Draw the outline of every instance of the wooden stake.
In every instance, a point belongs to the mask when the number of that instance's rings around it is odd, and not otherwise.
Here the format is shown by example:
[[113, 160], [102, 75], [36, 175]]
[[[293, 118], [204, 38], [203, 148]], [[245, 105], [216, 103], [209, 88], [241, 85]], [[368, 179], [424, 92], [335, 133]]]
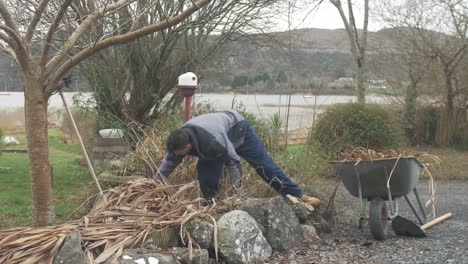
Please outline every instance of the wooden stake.
[[60, 95], [62, 99], [64, 106], [69, 116], [75, 132], [77, 136], [80, 143], [80, 146], [87, 163], [88, 167], [89, 170], [92, 176], [99, 191], [101, 196], [104, 200], [106, 203], [106, 199], [103, 193], [103, 191], [98, 180], [93, 167], [90, 160], [85, 147], [82, 139], [76, 124], [71, 112], [66, 102], [66, 100], [64, 96], [62, 91], [60, 89]]

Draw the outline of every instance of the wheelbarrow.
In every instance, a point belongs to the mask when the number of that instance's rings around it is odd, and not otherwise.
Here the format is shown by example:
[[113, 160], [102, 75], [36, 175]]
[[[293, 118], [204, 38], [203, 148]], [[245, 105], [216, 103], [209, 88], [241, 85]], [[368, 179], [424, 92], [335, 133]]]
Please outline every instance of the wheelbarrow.
[[[335, 165], [337, 175], [342, 181], [349, 193], [353, 196], [359, 198], [360, 204], [359, 225], [359, 229], [362, 229], [364, 221], [368, 219], [365, 218], [367, 203], [370, 201], [368, 222], [372, 236], [377, 240], [385, 240], [388, 232], [388, 222], [398, 218], [399, 210], [399, 202], [402, 196], [406, 201], [422, 226], [427, 221], [423, 206], [416, 188], [420, 178], [421, 170], [423, 166], [415, 157], [401, 157], [395, 158], [359, 161], [335, 161], [329, 162]], [[419, 214], [407, 195], [412, 192], [414, 193], [420, 212]], [[387, 208], [386, 201], [388, 201], [389, 209]]]

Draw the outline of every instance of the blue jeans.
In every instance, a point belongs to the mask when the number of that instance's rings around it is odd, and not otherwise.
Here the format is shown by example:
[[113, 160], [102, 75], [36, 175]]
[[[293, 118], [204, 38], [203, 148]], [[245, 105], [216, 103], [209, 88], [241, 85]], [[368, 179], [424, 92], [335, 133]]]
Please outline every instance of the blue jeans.
[[[261, 141], [258, 137], [250, 124], [249, 124], [247, 128], [245, 139], [243, 144], [236, 149], [236, 153], [250, 164], [256, 171], [259, 176], [279, 193], [285, 196], [288, 194], [297, 197], [303, 196], [299, 187], [290, 179], [287, 176], [271, 158], [266, 151]], [[204, 160], [200, 159], [197, 164], [198, 178], [200, 183], [200, 187], [204, 197], [208, 199], [214, 197], [218, 192], [219, 184], [219, 180], [223, 173], [224, 162], [220, 160]]]

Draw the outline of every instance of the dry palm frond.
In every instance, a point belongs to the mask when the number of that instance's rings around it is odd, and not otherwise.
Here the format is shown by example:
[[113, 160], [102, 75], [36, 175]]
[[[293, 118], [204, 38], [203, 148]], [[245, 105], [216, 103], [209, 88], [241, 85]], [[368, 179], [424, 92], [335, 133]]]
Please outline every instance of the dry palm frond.
[[146, 241], [150, 233], [167, 228], [175, 228], [183, 225], [189, 219], [195, 217], [207, 217], [213, 219], [210, 215], [215, 206], [201, 207], [200, 199], [195, 196], [199, 193], [197, 181], [181, 185], [167, 186], [160, 182], [145, 179], [126, 183], [121, 186], [106, 191], [104, 195], [106, 199], [101, 199], [97, 201], [95, 206], [91, 212], [81, 220], [58, 226], [43, 228], [24, 228], [0, 231], [0, 263], [51, 263], [65, 237], [74, 229], [79, 229], [87, 260], [93, 263], [101, 263], [110, 258], [116, 258], [121, 255], [124, 249], [142, 246]]
[[385, 152], [378, 152], [374, 150], [361, 147], [356, 147], [358, 148], [355, 148], [349, 152], [343, 152], [339, 154], [339, 158], [344, 161], [351, 161], [370, 160], [374, 160], [390, 158], [396, 158], [400, 155], [394, 150], [389, 150]]

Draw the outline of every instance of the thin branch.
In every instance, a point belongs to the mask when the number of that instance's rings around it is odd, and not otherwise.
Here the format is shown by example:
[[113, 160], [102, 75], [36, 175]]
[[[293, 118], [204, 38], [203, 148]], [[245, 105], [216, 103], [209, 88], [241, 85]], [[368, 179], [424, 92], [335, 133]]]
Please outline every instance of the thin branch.
[[365, 9], [363, 29], [363, 34], [361, 46], [361, 52], [362, 56], [364, 56], [367, 44], [368, 25], [369, 18], [368, 20], [369, 14], [369, 0], [365, 0]]
[[352, 34], [354, 34], [354, 37], [350, 39], [350, 41], [354, 41], [355, 49], [357, 52], [358, 53], [354, 55], [361, 58], [361, 49], [359, 43], [359, 39], [357, 26], [356, 26], [354, 14], [351, 0], [348, 0], [348, 10], [350, 25], [350, 29], [353, 31], [349, 33]]
[[341, 2], [340, 0], [330, 0], [330, 1], [338, 10], [344, 24], [345, 28], [346, 31], [350, 40], [350, 44], [352, 51], [354, 54], [357, 48], [355, 43], [353, 34], [352, 33], [353, 31], [347, 19], [342, 7]]
[[5, 31], [10, 37], [11, 41], [11, 43], [9, 43], [13, 48], [16, 47], [21, 47], [22, 45], [22, 41], [20, 37], [21, 36], [18, 36], [14, 30], [9, 27], [5, 25], [0, 25], [0, 29]]
[[14, 50], [11, 49], [7, 47], [0, 43], [0, 50], [4, 51], [6, 54], [8, 56], [13, 59], [18, 63], [18, 61], [15, 53]]
[[80, 25], [72, 34], [64, 44], [61, 50], [59, 50], [55, 56], [47, 63], [46, 68], [46, 75], [49, 75], [59, 63], [63, 60], [65, 56], [67, 56], [69, 51], [73, 48], [75, 44], [81, 37], [98, 18], [100, 16], [104, 14], [115, 10], [132, 2], [132, 0], [121, 0], [105, 6], [93, 13], [88, 15], [84, 21]]
[[14, 20], [5, 3], [4, 0], [0, 0], [0, 14], [5, 22], [6, 25], [14, 31], [17, 36], [20, 36], [19, 29], [17, 22]]
[[46, 91], [46, 94], [50, 95], [57, 89], [55, 84], [59, 82], [62, 76], [76, 65], [97, 52], [104, 49], [117, 44], [123, 44], [134, 40], [144, 36], [170, 27], [179, 23], [194, 13], [200, 8], [211, 2], [211, 0], [198, 0], [196, 6], [192, 5], [178, 15], [161, 22], [150, 25], [137, 30], [105, 39], [98, 42], [93, 46], [84, 49], [73, 56], [69, 59], [61, 66], [55, 72], [49, 85]]
[[17, 60], [21, 66], [24, 72], [28, 71], [30, 67], [30, 57], [23, 43], [19, 32], [17, 23], [12, 17], [6, 6], [5, 2], [2, 0], [0, 0], [0, 14], [7, 25], [0, 25], [0, 29], [4, 30], [12, 39], [10, 46], [14, 49]]
[[24, 40], [26, 46], [29, 46], [35, 30], [49, 2], [49, 0], [42, 0], [39, 4], [38, 8], [35, 11], [30, 23], [26, 34]]
[[73, 1], [74, 0], [65, 0], [60, 7], [60, 8], [54, 19], [54, 20], [49, 29], [45, 40], [41, 56], [40, 62], [40, 66], [42, 67], [46, 65], [47, 60], [52, 39], [55, 32], [58, 26], [62, 20], [66, 10], [70, 6]]
[[6, 42], [6, 43], [12, 47], [14, 46], [14, 43], [12, 39], [6, 34], [2, 32], [0, 32], [0, 39], [1, 39]]

